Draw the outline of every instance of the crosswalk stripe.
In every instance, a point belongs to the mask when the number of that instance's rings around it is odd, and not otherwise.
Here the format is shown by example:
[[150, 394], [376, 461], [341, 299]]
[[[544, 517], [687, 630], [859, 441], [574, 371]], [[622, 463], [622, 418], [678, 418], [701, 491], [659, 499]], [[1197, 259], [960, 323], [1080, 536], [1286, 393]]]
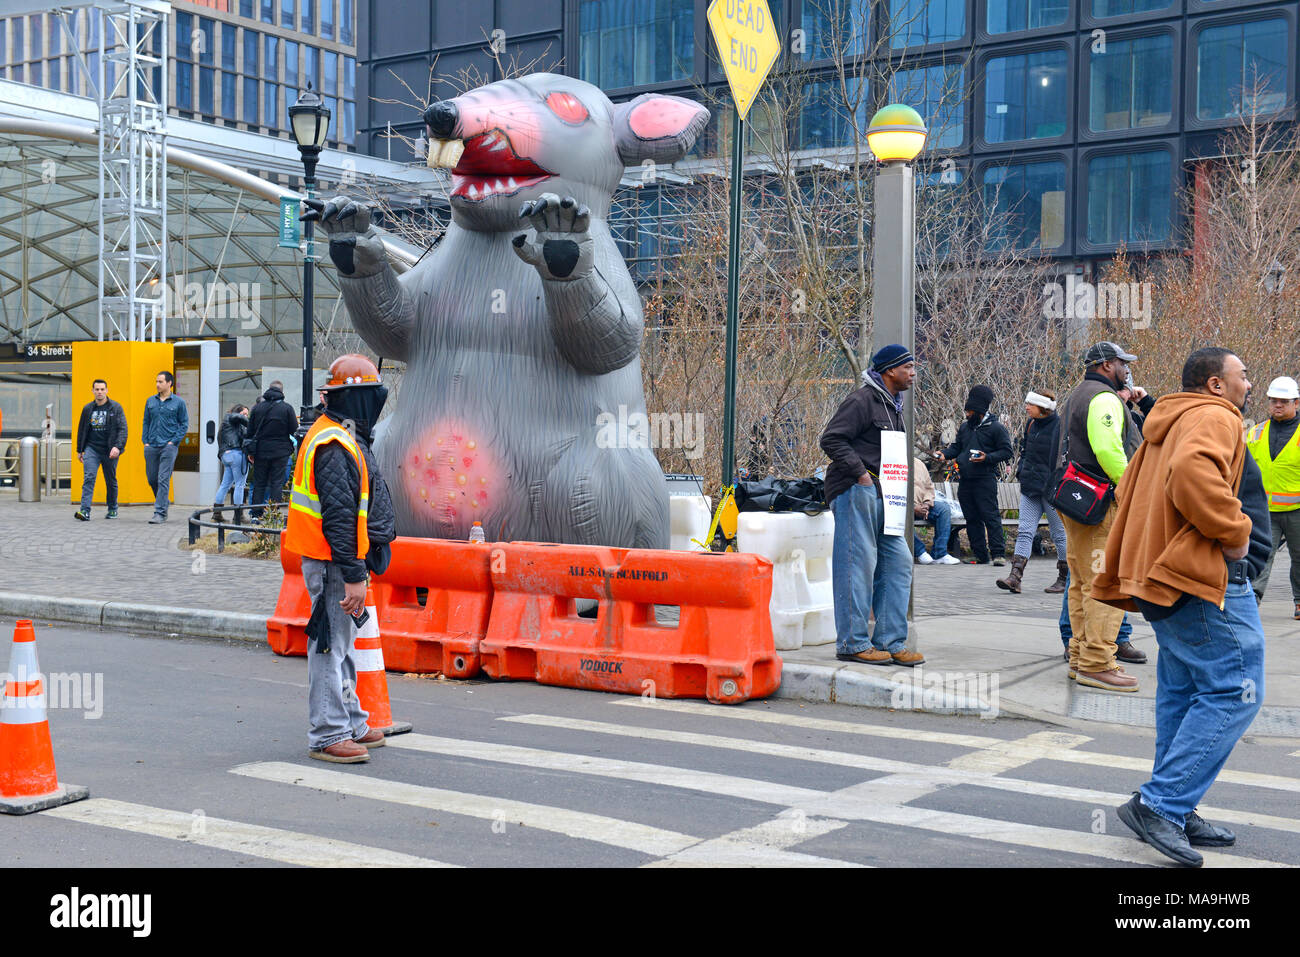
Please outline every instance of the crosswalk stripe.
[[53, 817], [163, 838], [295, 865], [314, 867], [448, 867], [456, 866], [434, 860], [333, 839], [213, 817], [108, 799], [92, 799], [42, 811], [41, 817]]
[[648, 868], [687, 867], [862, 867], [866, 866], [844, 861], [838, 861], [785, 850], [789, 846], [847, 827], [846, 822], [822, 819], [809, 819], [802, 813], [786, 811], [773, 820], [732, 832], [711, 840], [705, 841], [658, 861], [642, 866]]
[[[1021, 747], [1005, 739], [853, 724], [848, 722], [733, 707], [721, 707], [697, 702], [662, 699], [629, 698], [611, 703], [617, 706], [646, 708], [706, 716], [854, 734], [983, 748], [1009, 744], [1012, 748]], [[1039, 759], [1150, 773], [1153, 759], [1066, 748], [1059, 749], [1030, 746]], [[1217, 781], [1300, 793], [1300, 779], [1224, 768], [1218, 775]]]
[[629, 697], [610, 702], [617, 706], [641, 708], [739, 720], [790, 727], [796, 727], [892, 739], [956, 745], [960, 747], [983, 748], [1000, 743], [1003, 739], [992, 737], [853, 723], [782, 712], [773, 712], [735, 706], [724, 707], [692, 701], [669, 699], [650, 699], [639, 697]]
[[501, 820], [657, 856], [666, 856], [700, 843], [700, 838], [633, 822], [577, 811], [356, 775], [280, 762], [263, 762], [242, 765], [231, 769], [233, 774], [392, 803], [402, 804], [489, 820]]
[[[1131, 795], [1009, 777], [964, 766], [962, 756], [941, 767], [858, 754], [713, 735], [554, 717], [545, 715], [518, 715], [497, 719], [509, 722], [712, 747], [884, 772], [891, 776], [860, 785], [889, 803], [896, 804], [912, 800], [939, 787], [961, 784], [1112, 807], [1125, 803]], [[1006, 763], [1014, 758], [1025, 764], [1050, 751], [1057, 754], [1057, 745], [1048, 746], [1042, 742], [1074, 737], [1056, 732], [1042, 732], [1017, 741], [997, 741], [998, 763], [1004, 771], [1013, 766]], [[1247, 811], [1201, 805], [1202, 816], [1300, 834], [1300, 820]]]
[[763, 803], [789, 806], [822, 796], [825, 792], [806, 788], [689, 769], [520, 747], [502, 744], [453, 739], [417, 734], [405, 734], [387, 739], [387, 746], [457, 757], [575, 773], [596, 775], [657, 785], [701, 791]]

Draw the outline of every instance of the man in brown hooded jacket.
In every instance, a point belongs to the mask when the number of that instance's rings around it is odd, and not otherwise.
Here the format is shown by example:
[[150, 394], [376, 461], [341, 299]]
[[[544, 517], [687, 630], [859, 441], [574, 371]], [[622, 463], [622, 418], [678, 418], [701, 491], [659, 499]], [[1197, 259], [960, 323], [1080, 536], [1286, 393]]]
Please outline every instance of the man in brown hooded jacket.
[[1158, 639], [1155, 760], [1151, 777], [1119, 812], [1120, 818], [1142, 839], [1182, 865], [1199, 866], [1203, 859], [1191, 846], [1228, 846], [1236, 840], [1231, 831], [1202, 820], [1194, 810], [1258, 711], [1263, 695], [1264, 634], [1249, 581], [1266, 560], [1271, 540], [1261, 477], [1245, 447], [1242, 413], [1250, 387], [1243, 362], [1227, 349], [1211, 348], [1194, 351], [1184, 366], [1181, 392], [1160, 398], [1145, 421], [1143, 440], [1118, 486], [1118, 512], [1106, 543], [1104, 565], [1093, 586], [1094, 599], [1145, 614]]

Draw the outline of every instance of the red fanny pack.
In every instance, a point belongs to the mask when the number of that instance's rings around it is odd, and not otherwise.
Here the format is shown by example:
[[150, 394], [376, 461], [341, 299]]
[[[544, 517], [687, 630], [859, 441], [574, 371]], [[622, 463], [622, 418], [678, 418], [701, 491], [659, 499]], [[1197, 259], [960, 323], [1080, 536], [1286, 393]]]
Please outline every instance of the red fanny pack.
[[1096, 525], [1102, 521], [1113, 498], [1115, 486], [1108, 479], [1097, 476], [1072, 461], [1067, 463], [1052, 498], [1052, 503], [1058, 511], [1083, 525]]

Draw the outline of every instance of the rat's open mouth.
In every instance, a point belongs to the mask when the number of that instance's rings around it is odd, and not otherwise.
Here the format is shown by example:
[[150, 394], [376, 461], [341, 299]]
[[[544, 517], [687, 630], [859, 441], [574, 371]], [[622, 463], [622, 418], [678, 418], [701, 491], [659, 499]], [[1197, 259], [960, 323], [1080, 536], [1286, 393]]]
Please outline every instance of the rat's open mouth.
[[471, 201], [481, 201], [496, 196], [508, 196], [540, 183], [554, 175], [528, 159], [519, 157], [514, 151], [508, 139], [501, 131], [494, 129], [467, 139], [464, 143], [464, 149], [452, 171], [452, 196]]

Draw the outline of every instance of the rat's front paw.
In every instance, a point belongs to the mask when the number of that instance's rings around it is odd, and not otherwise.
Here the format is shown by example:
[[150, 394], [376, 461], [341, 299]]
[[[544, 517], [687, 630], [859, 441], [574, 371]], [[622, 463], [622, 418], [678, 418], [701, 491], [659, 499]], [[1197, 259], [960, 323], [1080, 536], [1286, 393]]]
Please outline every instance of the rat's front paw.
[[517, 235], [511, 242], [521, 259], [537, 268], [543, 279], [569, 281], [582, 278], [591, 272], [593, 257], [593, 244], [589, 233], [590, 210], [572, 197], [561, 198], [551, 193], [545, 193], [538, 200], [526, 202], [520, 209], [520, 218], [529, 221], [532, 232]]
[[325, 201], [307, 198], [303, 201], [306, 211], [299, 219], [318, 222], [329, 237], [329, 251], [331, 259], [342, 275], [355, 278], [371, 276], [381, 271], [386, 261], [383, 243], [370, 221], [371, 213], [368, 205], [341, 196]]

